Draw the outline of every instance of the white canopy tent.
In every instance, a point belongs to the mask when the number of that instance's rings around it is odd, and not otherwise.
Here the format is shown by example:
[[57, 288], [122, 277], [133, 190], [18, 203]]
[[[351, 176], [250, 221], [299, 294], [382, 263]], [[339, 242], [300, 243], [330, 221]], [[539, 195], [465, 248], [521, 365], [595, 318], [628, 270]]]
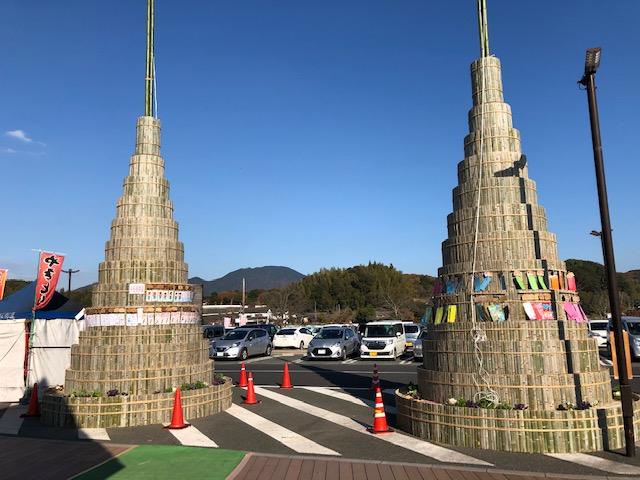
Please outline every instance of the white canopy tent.
[[[71, 346], [78, 342], [79, 333], [84, 327], [84, 310], [75, 305], [65, 297], [57, 292], [45, 309], [37, 311], [34, 320], [31, 308], [34, 296], [34, 285], [33, 283], [0, 302], [0, 402], [14, 402], [22, 398], [26, 386], [31, 386], [36, 382], [40, 390], [52, 386], [64, 384], [65, 370], [69, 367]], [[28, 367], [26, 385], [24, 377], [26, 356], [28, 356]], [[30, 348], [27, 347], [27, 331], [30, 331]]]

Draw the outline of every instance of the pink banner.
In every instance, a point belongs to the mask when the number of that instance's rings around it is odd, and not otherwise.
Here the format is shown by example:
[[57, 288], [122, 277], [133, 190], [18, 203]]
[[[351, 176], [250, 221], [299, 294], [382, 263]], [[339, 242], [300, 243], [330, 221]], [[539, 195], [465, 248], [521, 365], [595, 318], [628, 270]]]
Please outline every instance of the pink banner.
[[38, 310], [47, 306], [54, 294], [64, 261], [64, 256], [50, 252], [41, 252], [38, 265], [38, 274], [36, 279], [36, 283], [34, 305], [34, 310]]

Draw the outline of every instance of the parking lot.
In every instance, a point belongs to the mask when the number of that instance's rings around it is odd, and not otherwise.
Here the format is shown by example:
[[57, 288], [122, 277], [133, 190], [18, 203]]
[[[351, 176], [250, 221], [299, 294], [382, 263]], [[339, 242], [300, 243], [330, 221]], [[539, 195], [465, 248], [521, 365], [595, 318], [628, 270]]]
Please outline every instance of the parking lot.
[[[436, 465], [451, 465], [583, 475], [620, 474], [640, 478], [640, 461], [630, 460], [614, 452], [572, 456], [558, 456], [519, 454], [468, 449], [436, 445], [399, 432], [372, 436], [366, 429], [373, 419], [373, 397], [370, 388], [374, 363], [378, 366], [387, 420], [392, 427], [396, 425], [394, 390], [416, 380], [416, 364], [410, 354], [394, 360], [376, 361], [352, 358], [345, 360], [307, 360], [299, 349], [275, 350], [272, 356], [255, 356], [244, 363], [254, 377], [259, 404], [245, 407], [242, 402], [245, 390], [235, 387], [232, 407], [224, 412], [207, 418], [189, 419], [193, 426], [183, 430], [165, 430], [161, 425], [81, 431], [43, 427], [37, 419], [19, 419], [20, 406], [0, 404], [0, 433], [29, 437], [64, 439], [68, 440], [81, 438], [114, 444], [159, 445], [181, 445], [251, 451], [266, 454], [288, 455], [292, 454], [396, 462], [426, 463]], [[237, 360], [216, 360], [215, 370], [238, 380], [241, 362]], [[288, 361], [293, 390], [279, 390], [285, 362]], [[640, 370], [640, 363], [633, 368]]]

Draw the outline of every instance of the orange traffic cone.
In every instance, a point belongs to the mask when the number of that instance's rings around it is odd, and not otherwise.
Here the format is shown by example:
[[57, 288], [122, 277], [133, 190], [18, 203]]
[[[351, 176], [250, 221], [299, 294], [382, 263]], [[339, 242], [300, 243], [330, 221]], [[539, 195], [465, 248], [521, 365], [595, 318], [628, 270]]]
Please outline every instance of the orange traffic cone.
[[34, 383], [32, 390], [27, 412], [21, 415], [21, 417], [40, 417], [40, 412], [38, 396], [38, 390], [37, 383]]
[[392, 432], [394, 431], [388, 426], [385, 413], [383, 401], [382, 394], [380, 387], [378, 386], [375, 392], [374, 419], [373, 426], [367, 430], [373, 434]]
[[377, 364], [374, 364], [373, 374], [371, 387], [370, 388], [371, 390], [375, 390], [376, 388], [380, 388], [380, 383], [378, 371]]
[[288, 366], [288, 362], [284, 362], [284, 369], [283, 373], [282, 382], [280, 385], [281, 390], [282, 389], [289, 389], [293, 388], [290, 378], [289, 370]]
[[181, 392], [180, 388], [177, 388], [175, 393], [173, 410], [171, 422], [169, 425], [165, 426], [165, 428], [170, 429], [180, 429], [188, 427], [190, 424], [185, 422], [183, 416], [183, 411], [181, 401]]
[[247, 379], [247, 375], [244, 362], [242, 362], [241, 365], [240, 375], [240, 379], [238, 383], [237, 384], [238, 387], [246, 388], [248, 385]]
[[248, 374], [248, 381], [247, 394], [242, 403], [246, 405], [254, 405], [260, 403], [256, 396], [254, 388], [254, 382], [253, 377], [251, 371]]

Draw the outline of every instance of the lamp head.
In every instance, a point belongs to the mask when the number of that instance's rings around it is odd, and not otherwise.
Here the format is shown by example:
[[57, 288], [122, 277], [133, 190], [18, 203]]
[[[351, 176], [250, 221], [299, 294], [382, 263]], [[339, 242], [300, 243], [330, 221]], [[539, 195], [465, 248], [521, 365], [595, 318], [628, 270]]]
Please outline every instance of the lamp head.
[[585, 75], [590, 75], [595, 74], [600, 65], [601, 53], [601, 47], [587, 49], [586, 53], [585, 62]]

